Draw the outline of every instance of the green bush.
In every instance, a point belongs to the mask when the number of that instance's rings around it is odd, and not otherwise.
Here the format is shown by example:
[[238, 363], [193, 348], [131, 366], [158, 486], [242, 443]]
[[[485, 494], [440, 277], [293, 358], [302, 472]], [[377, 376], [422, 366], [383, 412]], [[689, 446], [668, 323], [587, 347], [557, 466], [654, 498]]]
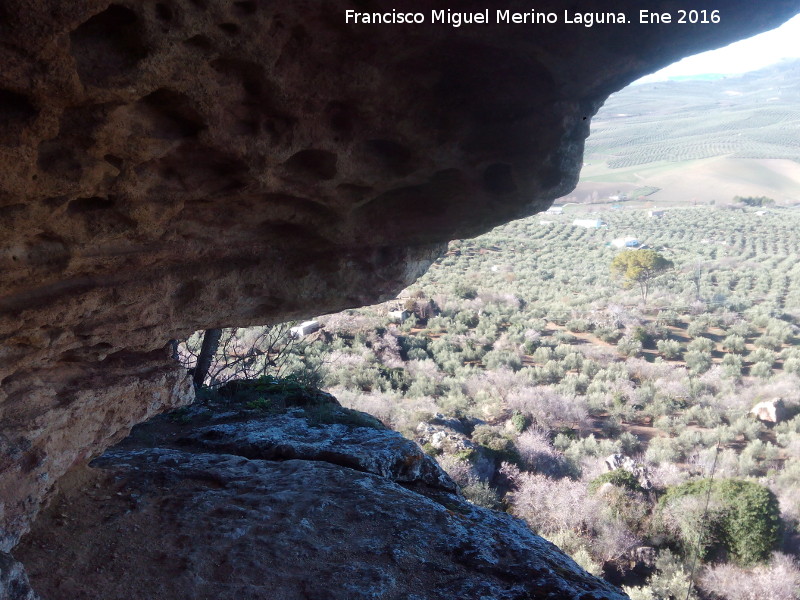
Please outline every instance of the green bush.
[[765, 348], [769, 350], [778, 351], [781, 349], [783, 342], [779, 339], [773, 336], [768, 335], [764, 335], [754, 340], [754, 345], [760, 348]]
[[515, 412], [511, 418], [511, 425], [514, 430], [518, 434], [523, 432], [529, 424], [527, 417], [521, 413]]
[[689, 594], [690, 575], [689, 571], [682, 563], [679, 558], [674, 556], [668, 549], [660, 552], [656, 562], [656, 571], [649, 579], [646, 587], [623, 587], [623, 591], [628, 594], [631, 600], [697, 600], [698, 595], [693, 591]]
[[656, 345], [659, 352], [667, 359], [675, 359], [681, 357], [681, 344], [675, 340], [659, 340]]
[[476, 505], [486, 508], [497, 510], [502, 508], [502, 504], [496, 491], [485, 481], [472, 481], [462, 488], [462, 492], [467, 500]]
[[566, 323], [566, 328], [575, 333], [579, 333], [588, 331], [590, 329], [590, 325], [588, 321], [584, 319], [572, 319]]
[[516, 464], [520, 462], [519, 454], [514, 443], [514, 441], [497, 428], [487, 425], [477, 425], [473, 431], [472, 437], [472, 441], [480, 445], [486, 454], [496, 459]]
[[617, 487], [639, 492], [644, 491], [637, 478], [631, 473], [625, 469], [620, 468], [602, 474], [591, 481], [588, 488], [591, 493], [595, 493], [604, 483], [609, 483]]
[[740, 354], [744, 353], [746, 344], [745, 338], [740, 335], [735, 334], [731, 334], [724, 339], [722, 345], [725, 351]]
[[595, 335], [602, 341], [609, 343], [613, 343], [620, 339], [622, 335], [622, 331], [615, 329], [607, 327], [600, 327], [595, 330]]
[[757, 348], [747, 356], [747, 360], [753, 363], [763, 363], [767, 364], [771, 367], [774, 364], [777, 357], [774, 351], [769, 350], [765, 348]]
[[758, 362], [751, 366], [750, 373], [753, 377], [758, 377], [762, 379], [767, 379], [773, 375], [772, 367], [769, 363], [763, 362]]
[[723, 358], [722, 365], [725, 372], [729, 377], [737, 377], [741, 375], [743, 364], [743, 359], [740, 355], [730, 354], [726, 354]]
[[627, 335], [631, 339], [639, 342], [644, 345], [650, 342], [650, 337], [645, 327], [641, 326], [636, 326], [631, 329]]
[[[659, 502], [659, 508], [663, 510], [683, 498], [692, 497], [705, 498], [711, 485], [710, 502], [715, 508], [700, 527], [705, 529], [706, 546], [704, 555], [725, 550], [738, 564], [747, 565], [768, 560], [771, 552], [776, 549], [780, 539], [780, 508], [776, 496], [766, 487], [752, 481], [733, 479], [714, 480], [702, 479], [692, 481], [669, 488]], [[682, 543], [691, 544], [697, 541], [683, 538]]]
[[686, 331], [689, 336], [693, 338], [697, 338], [707, 331], [707, 321], [700, 319], [696, 320], [693, 320], [687, 327]]
[[616, 347], [619, 352], [625, 356], [630, 357], [636, 357], [641, 354], [643, 347], [642, 342], [632, 337], [623, 337], [618, 343]]
[[687, 344], [687, 351], [709, 352], [709, 353], [713, 351], [715, 346], [712, 340], [708, 338], [702, 337], [697, 337]]

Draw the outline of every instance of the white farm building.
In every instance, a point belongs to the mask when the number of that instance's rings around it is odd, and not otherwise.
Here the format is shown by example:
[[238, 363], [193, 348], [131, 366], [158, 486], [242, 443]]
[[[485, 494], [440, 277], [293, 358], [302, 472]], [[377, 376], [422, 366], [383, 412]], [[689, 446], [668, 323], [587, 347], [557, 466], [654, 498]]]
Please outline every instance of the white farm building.
[[575, 219], [572, 224], [574, 226], [587, 228], [592, 229], [597, 229], [608, 225], [605, 222], [599, 219]]
[[627, 237], [625, 238], [618, 238], [611, 241], [610, 244], [615, 247], [620, 248], [636, 248], [640, 246], [640, 243], [638, 239], [633, 237]]
[[310, 321], [306, 321], [297, 326], [291, 328], [288, 335], [294, 339], [299, 339], [317, 331], [321, 328], [320, 323], [315, 320]]

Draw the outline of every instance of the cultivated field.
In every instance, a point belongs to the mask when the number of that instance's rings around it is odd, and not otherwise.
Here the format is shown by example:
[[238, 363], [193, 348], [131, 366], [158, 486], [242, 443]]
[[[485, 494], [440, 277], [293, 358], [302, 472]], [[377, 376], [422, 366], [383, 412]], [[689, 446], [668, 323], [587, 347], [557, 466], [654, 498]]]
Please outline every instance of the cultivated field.
[[591, 135], [586, 145], [585, 166], [577, 191], [570, 195], [582, 201], [596, 192], [602, 198], [620, 191], [628, 193], [646, 184], [661, 189], [646, 199], [659, 204], [698, 202], [726, 202], [734, 195], [767, 195], [780, 203], [793, 204], [800, 202], [800, 62], [787, 63], [742, 76], [709, 81], [682, 81], [632, 86], [612, 96], [593, 120]]

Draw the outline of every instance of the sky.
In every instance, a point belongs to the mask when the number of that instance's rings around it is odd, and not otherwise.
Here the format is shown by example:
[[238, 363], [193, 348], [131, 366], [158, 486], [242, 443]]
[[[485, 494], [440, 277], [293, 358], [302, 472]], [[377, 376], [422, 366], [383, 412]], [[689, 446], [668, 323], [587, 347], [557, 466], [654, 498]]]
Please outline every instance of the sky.
[[695, 75], [710, 74], [732, 75], [759, 69], [775, 63], [784, 58], [800, 58], [800, 15], [797, 15], [778, 28], [732, 44], [722, 48], [688, 57], [640, 80], [634, 83], [644, 83], [667, 80], [672, 77], [683, 77]]

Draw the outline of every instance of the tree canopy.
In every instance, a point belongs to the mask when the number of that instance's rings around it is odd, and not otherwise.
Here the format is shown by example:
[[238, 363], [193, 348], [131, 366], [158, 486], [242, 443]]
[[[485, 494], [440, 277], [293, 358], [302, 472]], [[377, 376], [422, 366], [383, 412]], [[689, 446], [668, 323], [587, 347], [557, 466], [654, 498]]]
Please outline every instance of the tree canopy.
[[617, 255], [611, 263], [611, 270], [614, 275], [624, 279], [626, 286], [631, 287], [638, 284], [641, 290], [643, 302], [647, 301], [650, 286], [653, 280], [674, 266], [672, 262], [656, 251], [651, 249], [640, 249], [638, 250], [627, 250]]

